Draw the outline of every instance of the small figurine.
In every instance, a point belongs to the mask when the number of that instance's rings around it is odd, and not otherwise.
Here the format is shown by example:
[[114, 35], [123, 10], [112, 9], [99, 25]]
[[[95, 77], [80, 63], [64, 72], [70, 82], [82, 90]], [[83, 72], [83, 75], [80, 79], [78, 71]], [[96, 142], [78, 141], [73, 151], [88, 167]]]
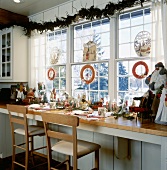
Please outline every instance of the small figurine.
[[26, 98], [23, 100], [23, 104], [24, 103], [28, 104], [33, 102], [35, 98], [34, 91], [33, 87], [32, 89], [31, 87], [27, 93], [27, 94]]
[[16, 89], [15, 87], [11, 93], [11, 95], [10, 99], [15, 100], [16, 99], [17, 91], [16, 93]]
[[54, 87], [52, 91], [51, 90], [50, 101], [55, 101], [56, 99], [56, 89]]
[[167, 111], [166, 101], [167, 95], [167, 87], [165, 86], [162, 91], [161, 97], [160, 98], [160, 102], [157, 113], [155, 120], [155, 123], [160, 124], [167, 125], [167, 113], [166, 115]]
[[146, 82], [147, 85], [148, 83], [149, 89], [152, 92], [153, 100], [151, 108], [152, 112], [152, 116], [154, 116], [155, 117], [157, 113], [159, 105], [160, 100], [156, 98], [157, 89], [158, 91], [160, 87], [164, 87], [166, 83], [167, 79], [166, 73], [167, 75], [167, 70], [164, 66], [162, 62], [158, 62], [155, 66], [155, 70], [153, 71], [151, 75], [149, 75], [145, 82]]
[[17, 93], [16, 102], [20, 104], [21, 104], [23, 99], [24, 99], [24, 95], [22, 90], [21, 92], [19, 87], [17, 90], [16, 88]]
[[81, 108], [81, 109], [86, 110], [88, 107], [88, 103], [86, 99], [86, 95], [84, 93], [83, 95], [79, 104], [80, 104]]
[[65, 96], [65, 97], [68, 101], [69, 95], [69, 93], [67, 91], [63, 91], [65, 92], [61, 95]]

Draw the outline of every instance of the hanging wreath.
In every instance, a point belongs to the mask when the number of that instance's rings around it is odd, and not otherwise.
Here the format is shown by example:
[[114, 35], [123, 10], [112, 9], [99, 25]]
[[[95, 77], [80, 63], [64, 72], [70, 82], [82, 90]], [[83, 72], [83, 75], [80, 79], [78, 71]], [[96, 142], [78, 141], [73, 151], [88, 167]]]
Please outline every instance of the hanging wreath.
[[55, 76], [55, 74], [56, 74], [54, 69], [53, 68], [49, 68], [47, 74], [48, 79], [50, 80], [54, 80]]
[[[136, 62], [133, 67], [132, 70], [132, 72], [135, 78], [136, 77], [137, 79], [141, 79], [145, 77], [146, 77], [149, 71], [148, 66], [145, 62], [141, 61], [137, 62]], [[136, 72], [137, 65], [138, 67], [139, 65], [143, 65], [145, 68], [145, 73], [141, 75], [138, 75]]]
[[[81, 80], [82, 80], [87, 84], [93, 83], [91, 82], [94, 80], [95, 76], [95, 72], [94, 68], [90, 65], [86, 65], [84, 66], [83, 66], [80, 72], [80, 74]], [[86, 69], [90, 69], [92, 73], [92, 77], [91, 75], [90, 79], [87, 80], [85, 79], [83, 74]]]

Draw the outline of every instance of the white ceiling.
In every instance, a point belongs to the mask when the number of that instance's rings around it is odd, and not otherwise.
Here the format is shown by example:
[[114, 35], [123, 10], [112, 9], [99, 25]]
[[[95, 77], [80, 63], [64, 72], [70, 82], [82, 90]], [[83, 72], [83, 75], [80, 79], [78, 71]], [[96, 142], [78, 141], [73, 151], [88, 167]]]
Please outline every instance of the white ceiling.
[[24, 2], [19, 4], [13, 2], [13, 0], [0, 0], [0, 8], [13, 12], [19, 14], [27, 16], [34, 15], [32, 14], [38, 13], [52, 7], [59, 5], [68, 1], [71, 1], [69, 0], [24, 0]]

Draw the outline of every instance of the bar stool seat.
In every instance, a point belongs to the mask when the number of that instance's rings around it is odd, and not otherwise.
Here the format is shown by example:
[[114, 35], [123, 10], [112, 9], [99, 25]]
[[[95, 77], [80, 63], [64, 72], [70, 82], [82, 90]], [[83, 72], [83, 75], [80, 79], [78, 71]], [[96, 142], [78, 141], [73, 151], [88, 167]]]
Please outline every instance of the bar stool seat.
[[[44, 128], [39, 127], [35, 125], [31, 125], [29, 126], [28, 127], [28, 132], [29, 136], [44, 136], [45, 133]], [[14, 133], [16, 133], [21, 135], [25, 135], [25, 133], [26, 133], [24, 129], [20, 128], [16, 129], [15, 128]]]
[[[94, 151], [99, 149], [100, 147], [100, 146], [94, 143], [81, 140], [78, 140], [77, 143], [77, 158], [79, 158], [92, 152], [94, 152]], [[66, 141], [59, 141], [61, 142], [57, 142], [51, 149], [51, 150], [67, 155], [73, 156], [73, 143]]]
[[[29, 159], [31, 155], [33, 167], [30, 168], [34, 168], [36, 167], [48, 163], [46, 162], [45, 162], [41, 164], [35, 165], [34, 156], [34, 152], [41, 149], [46, 148], [46, 146], [42, 146], [37, 148], [34, 148], [34, 137], [39, 136], [45, 136], [45, 133], [44, 128], [36, 125], [29, 125], [28, 122], [27, 114], [28, 112], [28, 108], [24, 106], [19, 105], [7, 104], [7, 108], [8, 110], [10, 123], [11, 127], [12, 141], [12, 170], [16, 169], [15, 168], [15, 164], [16, 164], [22, 167], [26, 170], [30, 169], [29, 168]], [[20, 149], [25, 151], [25, 162], [24, 164], [18, 161], [16, 161], [16, 148]], [[16, 142], [16, 134], [19, 135], [24, 136], [24, 140], [23, 143], [20, 143]]]

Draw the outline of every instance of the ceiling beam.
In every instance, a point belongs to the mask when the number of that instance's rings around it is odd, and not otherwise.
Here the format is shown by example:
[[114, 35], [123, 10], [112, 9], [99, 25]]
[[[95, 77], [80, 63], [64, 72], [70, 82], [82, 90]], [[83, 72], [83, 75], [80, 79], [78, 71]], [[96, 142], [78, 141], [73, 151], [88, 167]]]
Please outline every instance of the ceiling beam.
[[11, 25], [14, 23], [18, 25], [23, 25], [29, 22], [29, 20], [27, 16], [22, 15], [11, 12], [0, 8], [0, 26]]

